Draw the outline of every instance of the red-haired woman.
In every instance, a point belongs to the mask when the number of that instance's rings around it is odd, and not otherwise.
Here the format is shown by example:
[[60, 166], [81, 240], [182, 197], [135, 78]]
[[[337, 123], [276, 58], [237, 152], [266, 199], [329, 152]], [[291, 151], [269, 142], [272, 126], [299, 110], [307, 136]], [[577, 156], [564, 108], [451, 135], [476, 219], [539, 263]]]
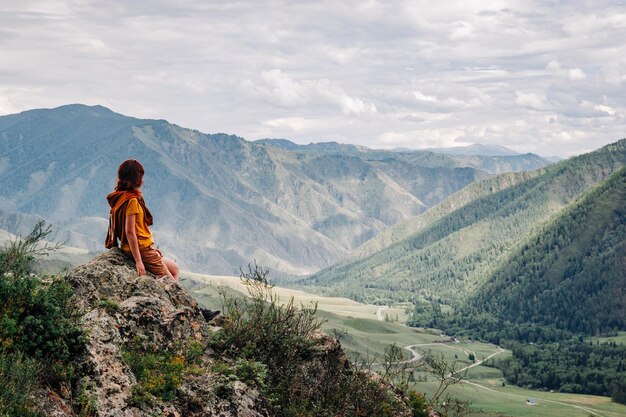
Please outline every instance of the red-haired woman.
[[130, 159], [123, 162], [118, 169], [118, 180], [114, 191], [107, 196], [107, 200], [111, 208], [109, 222], [109, 227], [105, 243], [106, 248], [118, 247], [118, 239], [121, 244], [121, 248], [124, 253], [135, 260], [138, 277], [144, 274], [148, 271], [158, 276], [169, 276], [177, 281], [179, 274], [179, 268], [176, 262], [163, 256], [159, 250], [154, 246], [154, 240], [149, 228], [153, 221], [152, 215], [146, 206], [140, 188], [143, 183], [144, 168], [138, 161]]

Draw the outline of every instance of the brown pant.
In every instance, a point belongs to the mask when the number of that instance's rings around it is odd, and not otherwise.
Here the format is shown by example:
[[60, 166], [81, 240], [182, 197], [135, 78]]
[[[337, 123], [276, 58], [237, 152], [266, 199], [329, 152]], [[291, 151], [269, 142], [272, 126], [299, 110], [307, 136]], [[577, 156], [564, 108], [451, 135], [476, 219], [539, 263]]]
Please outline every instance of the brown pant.
[[[162, 253], [153, 245], [144, 248], [140, 248], [140, 252], [141, 258], [144, 264], [146, 271], [150, 272], [157, 276], [165, 276], [170, 275], [169, 271], [166, 266], [162, 259], [163, 257]], [[124, 251], [126, 255], [133, 259], [134, 259], [131, 251]]]

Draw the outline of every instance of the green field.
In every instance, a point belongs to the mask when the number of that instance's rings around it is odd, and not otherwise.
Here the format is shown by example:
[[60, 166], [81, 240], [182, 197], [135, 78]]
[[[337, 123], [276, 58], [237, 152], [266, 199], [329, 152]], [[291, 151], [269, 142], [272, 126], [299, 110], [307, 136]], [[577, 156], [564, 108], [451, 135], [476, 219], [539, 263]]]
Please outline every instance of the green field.
[[[495, 353], [500, 357], [511, 355], [510, 351], [502, 351], [494, 345], [461, 339], [458, 343], [434, 343], [447, 338], [434, 329], [419, 329], [377, 320], [376, 313], [379, 306], [360, 304], [344, 298], [321, 297], [294, 290], [274, 288], [284, 303], [294, 296], [295, 302], [306, 304], [315, 300], [318, 304], [318, 315], [325, 321], [322, 327], [329, 334], [340, 333], [342, 346], [352, 358], [365, 358], [374, 363], [383, 357], [386, 346], [393, 343], [401, 347], [416, 345], [419, 352], [442, 355], [450, 362], [456, 362], [457, 369], [472, 365], [467, 356], [472, 352], [478, 362]], [[472, 417], [534, 417], [611, 417], [626, 416], [626, 406], [613, 403], [607, 397], [534, 391], [512, 386], [504, 386], [501, 370], [479, 365], [466, 370], [465, 382], [451, 387], [449, 392], [452, 397], [471, 402]], [[220, 308], [219, 287], [224, 286], [243, 293], [244, 289], [235, 277], [212, 277], [185, 273], [181, 282], [190, 289], [201, 304], [214, 308]], [[416, 391], [432, 394], [436, 388], [436, 383], [432, 376], [418, 372], [416, 376], [418, 381], [415, 386]], [[604, 341], [611, 339], [619, 343], [626, 339], [626, 333], [621, 333], [617, 337], [600, 339]], [[386, 310], [393, 313], [403, 314], [400, 308]], [[536, 405], [527, 405], [529, 398], [535, 399]], [[412, 357], [409, 352], [405, 350], [406, 358]]]
[[[476, 411], [472, 416], [510, 416], [529, 417], [533, 416], [542, 417], [586, 417], [591, 415], [595, 416], [614, 417], [626, 415], [626, 406], [612, 403], [610, 398], [584, 395], [551, 393], [528, 390], [516, 387], [502, 387], [501, 379], [472, 379], [468, 381], [479, 385], [467, 383], [451, 387], [450, 392], [451, 396], [458, 399], [471, 401], [472, 407]], [[436, 388], [434, 382], [418, 383], [417, 389], [428, 394]], [[527, 400], [532, 398], [536, 400], [536, 405], [532, 406], [527, 404]]]
[[623, 344], [621, 345], [626, 345], [626, 332], [621, 331], [623, 332], [618, 332], [618, 336], [598, 337], [593, 337], [592, 339], [594, 342], [597, 341], [601, 343], [611, 342], [613, 341], [618, 345]]

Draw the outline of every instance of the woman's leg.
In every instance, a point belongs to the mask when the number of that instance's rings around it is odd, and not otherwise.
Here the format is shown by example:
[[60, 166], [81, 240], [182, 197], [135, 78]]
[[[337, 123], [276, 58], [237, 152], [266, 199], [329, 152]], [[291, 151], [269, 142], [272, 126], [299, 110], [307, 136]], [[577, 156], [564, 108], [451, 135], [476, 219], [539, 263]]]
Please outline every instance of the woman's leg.
[[179, 267], [177, 263], [173, 260], [163, 256], [162, 261], [165, 265], [169, 271], [175, 281], [178, 281], [179, 277]]

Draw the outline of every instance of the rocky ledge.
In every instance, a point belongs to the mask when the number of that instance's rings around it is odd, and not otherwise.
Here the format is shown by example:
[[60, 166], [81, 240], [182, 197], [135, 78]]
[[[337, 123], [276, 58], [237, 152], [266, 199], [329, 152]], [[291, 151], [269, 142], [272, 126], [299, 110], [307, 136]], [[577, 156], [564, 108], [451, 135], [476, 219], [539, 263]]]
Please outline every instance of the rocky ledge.
[[[215, 359], [208, 345], [210, 336], [217, 328], [206, 322], [199, 309], [196, 301], [177, 283], [165, 277], [156, 277], [150, 274], [140, 277], [136, 276], [134, 264], [118, 249], [112, 250], [69, 272], [68, 280], [74, 291], [73, 301], [79, 312], [81, 324], [86, 333], [86, 353], [78, 361], [77, 371], [81, 375], [73, 394], [74, 409], [77, 401], [89, 404], [83, 408], [93, 417], [122, 417], [157, 416], [161, 417], [204, 416], [266, 416], [258, 391], [237, 381], [227, 398], [216, 394], [216, 378], [209, 371], [185, 373], [177, 389], [177, 396], [172, 400], [138, 404], [133, 400], [134, 388], [138, 382], [123, 354], [124, 350], [138, 341], [147, 346], [154, 346], [163, 351], [179, 348], [181, 342], [192, 341], [202, 348], [198, 369], [208, 370]], [[66, 395], [50, 392], [38, 398], [48, 416], [76, 416]]]

